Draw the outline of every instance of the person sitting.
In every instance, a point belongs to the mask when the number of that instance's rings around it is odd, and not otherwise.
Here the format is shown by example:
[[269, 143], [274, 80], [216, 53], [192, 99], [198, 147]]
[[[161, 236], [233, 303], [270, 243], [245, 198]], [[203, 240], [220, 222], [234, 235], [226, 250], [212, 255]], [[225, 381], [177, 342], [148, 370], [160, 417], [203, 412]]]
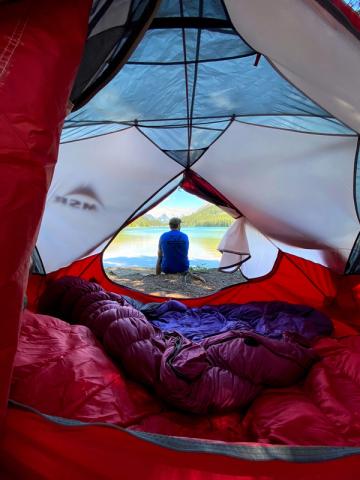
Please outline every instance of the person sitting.
[[188, 272], [189, 266], [188, 254], [189, 246], [189, 240], [187, 235], [180, 231], [181, 219], [174, 217], [169, 220], [170, 231], [163, 233], [159, 240], [158, 257], [156, 267], [156, 273], [158, 276], [161, 272], [168, 273], [184, 273]]

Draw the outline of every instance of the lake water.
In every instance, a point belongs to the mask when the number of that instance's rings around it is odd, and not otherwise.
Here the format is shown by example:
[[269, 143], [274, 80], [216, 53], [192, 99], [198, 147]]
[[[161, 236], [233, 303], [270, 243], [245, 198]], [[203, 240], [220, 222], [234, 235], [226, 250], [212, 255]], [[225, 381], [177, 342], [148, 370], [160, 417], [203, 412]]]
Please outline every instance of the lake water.
[[[168, 227], [151, 227], [141, 228], [125, 228], [116, 238], [104, 253], [104, 267], [114, 266], [125, 267], [155, 267], [157, 257], [157, 253], [159, 238], [161, 234], [169, 230]], [[189, 251], [189, 258], [191, 266], [214, 268], [218, 267], [221, 254], [216, 249], [220, 241], [227, 229], [226, 227], [185, 227], [181, 230], [188, 235], [190, 244]]]

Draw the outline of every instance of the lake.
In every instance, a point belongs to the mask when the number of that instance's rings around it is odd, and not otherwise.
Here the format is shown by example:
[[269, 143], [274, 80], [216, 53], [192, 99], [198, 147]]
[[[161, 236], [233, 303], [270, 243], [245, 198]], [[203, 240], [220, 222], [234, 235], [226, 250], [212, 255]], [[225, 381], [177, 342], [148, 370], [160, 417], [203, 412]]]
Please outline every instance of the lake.
[[[160, 235], [170, 229], [167, 227], [131, 227], [123, 230], [114, 240], [109, 247], [105, 250], [103, 263], [105, 267], [117, 266], [120, 267], [155, 267], [157, 256], [158, 243]], [[185, 227], [180, 230], [188, 235], [190, 244], [189, 253], [190, 266], [197, 267], [217, 268], [221, 255], [216, 249], [220, 241], [228, 227]]]

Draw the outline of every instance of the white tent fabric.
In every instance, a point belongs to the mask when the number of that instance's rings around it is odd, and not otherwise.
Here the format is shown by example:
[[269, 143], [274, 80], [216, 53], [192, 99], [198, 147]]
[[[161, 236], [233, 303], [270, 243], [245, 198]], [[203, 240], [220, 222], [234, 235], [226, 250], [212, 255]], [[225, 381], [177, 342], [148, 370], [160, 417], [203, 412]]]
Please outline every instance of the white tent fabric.
[[218, 249], [222, 254], [220, 262], [219, 269], [225, 272], [231, 273], [235, 271], [240, 267], [242, 274], [248, 279], [262, 277], [272, 271], [277, 258], [279, 249], [284, 252], [291, 253], [295, 255], [326, 266], [337, 272], [342, 273], [344, 269], [344, 260], [341, 251], [333, 249], [325, 250], [302, 249], [288, 245], [265, 236], [256, 229], [245, 217], [241, 217], [228, 229], [220, 243]]
[[[288, 131], [239, 123], [235, 121], [227, 130], [191, 168], [224, 195], [242, 212], [247, 221], [242, 226], [243, 235], [239, 235], [240, 249], [225, 247], [221, 249], [243, 255], [250, 251], [251, 257], [242, 268], [246, 276], [253, 277], [269, 273], [276, 258], [278, 248], [342, 272], [359, 231], [359, 225], [352, 192], [357, 136], [321, 135]], [[92, 253], [116, 232], [121, 225], [145, 202], [184, 168], [168, 157], [135, 128], [132, 128], [100, 137], [63, 144], [48, 199], [37, 245], [46, 270], [50, 272]], [[222, 267], [232, 261], [233, 257], [223, 260]]]
[[277, 246], [261, 233], [246, 219], [245, 222], [245, 233], [249, 248], [250, 257], [241, 267], [241, 271], [244, 276], [249, 279], [263, 277], [272, 271], [279, 252]]
[[249, 247], [245, 231], [245, 217], [240, 217], [229, 227], [217, 248], [222, 254], [219, 266], [220, 270], [231, 273], [236, 271], [242, 263], [249, 259]]
[[271, 272], [277, 258], [279, 250], [271, 241], [257, 230], [244, 216], [236, 220], [227, 230], [225, 234], [217, 248], [222, 254], [219, 266], [219, 270], [229, 273], [233, 273], [239, 269], [246, 278], [256, 278], [261, 277]]
[[272, 1], [254, 0], [224, 0], [232, 22], [237, 31], [252, 48], [265, 55], [287, 79], [334, 116], [356, 131], [360, 133], [360, 41], [353, 35], [316, 2], [305, 0], [276, 0]]
[[234, 122], [229, 128], [193, 166], [193, 170], [200, 175], [228, 198], [257, 229], [283, 249], [295, 254], [301, 250], [301, 256], [313, 260], [315, 254], [317, 260], [326, 265], [337, 265], [337, 270], [343, 270], [359, 230], [359, 223], [355, 207], [353, 191], [353, 182], [357, 137], [320, 135], [288, 131]]
[[39, 235], [37, 246], [46, 271], [51, 272], [93, 252], [101, 244], [112, 236], [135, 210], [165, 184], [183, 170], [182, 166], [171, 160], [134, 127], [116, 133], [61, 145], [58, 162], [47, 199], [45, 211]]

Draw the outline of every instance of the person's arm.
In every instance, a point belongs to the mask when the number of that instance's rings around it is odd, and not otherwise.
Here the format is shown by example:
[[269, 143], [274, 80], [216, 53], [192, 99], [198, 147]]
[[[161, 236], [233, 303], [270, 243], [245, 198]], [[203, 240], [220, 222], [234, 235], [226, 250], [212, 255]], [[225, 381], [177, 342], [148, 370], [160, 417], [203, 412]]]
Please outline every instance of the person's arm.
[[158, 251], [158, 256], [156, 266], [156, 275], [160, 275], [161, 274], [161, 270], [162, 252], [159, 244]]

